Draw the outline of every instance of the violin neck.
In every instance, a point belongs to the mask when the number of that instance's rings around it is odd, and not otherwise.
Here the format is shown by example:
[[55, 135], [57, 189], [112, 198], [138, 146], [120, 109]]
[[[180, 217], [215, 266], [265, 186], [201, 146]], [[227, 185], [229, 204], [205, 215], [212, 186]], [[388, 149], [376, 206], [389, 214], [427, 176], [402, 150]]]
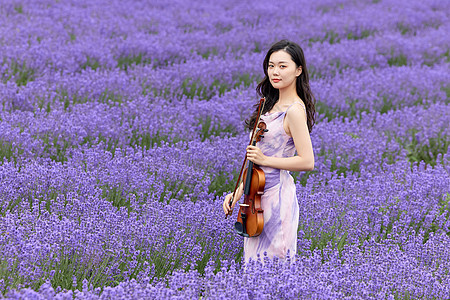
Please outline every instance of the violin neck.
[[[247, 171], [245, 184], [244, 189], [244, 195], [249, 195], [250, 191], [251, 182], [253, 169], [254, 163], [250, 161], [249, 160]], [[252, 145], [254, 146], [256, 145], [256, 141], [253, 141]]]

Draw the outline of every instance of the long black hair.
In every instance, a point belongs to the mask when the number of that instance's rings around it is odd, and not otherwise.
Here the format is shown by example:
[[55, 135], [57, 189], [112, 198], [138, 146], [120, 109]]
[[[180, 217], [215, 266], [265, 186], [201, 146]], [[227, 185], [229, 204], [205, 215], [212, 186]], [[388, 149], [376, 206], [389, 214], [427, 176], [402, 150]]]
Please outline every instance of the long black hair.
[[[258, 85], [256, 89], [259, 96], [267, 98], [262, 114], [269, 112], [278, 101], [279, 99], [279, 93], [278, 89], [275, 89], [270, 82], [268, 75], [268, 66], [270, 57], [272, 53], [282, 50], [287, 52], [295, 63], [297, 67], [302, 67], [302, 73], [296, 78], [296, 88], [297, 94], [303, 101], [306, 107], [307, 121], [308, 129], [310, 133], [315, 122], [315, 103], [316, 101], [310, 89], [308, 72], [302, 48], [297, 44], [288, 40], [281, 40], [271, 46], [264, 59], [263, 66], [265, 77]], [[250, 119], [245, 121], [246, 127], [252, 130], [256, 121], [259, 101], [255, 106], [255, 110]]]

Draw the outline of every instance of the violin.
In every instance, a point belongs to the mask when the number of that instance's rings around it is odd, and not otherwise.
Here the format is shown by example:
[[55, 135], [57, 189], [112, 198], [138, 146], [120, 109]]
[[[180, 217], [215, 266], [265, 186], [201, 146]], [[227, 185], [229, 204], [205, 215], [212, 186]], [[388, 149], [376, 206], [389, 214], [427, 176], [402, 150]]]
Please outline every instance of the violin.
[[[250, 161], [246, 170], [242, 172], [247, 161], [247, 157], [245, 157], [234, 192], [229, 204], [231, 206], [236, 192], [241, 182], [241, 176], [243, 173], [242, 180], [245, 182], [244, 187], [244, 202], [239, 204], [239, 213], [234, 228], [236, 233], [244, 237], [255, 237], [260, 235], [264, 226], [263, 210], [261, 207], [261, 197], [264, 193], [265, 181], [265, 175], [263, 170], [257, 165]], [[266, 98], [261, 98], [259, 105], [257, 119], [255, 123], [249, 145], [255, 146], [263, 137], [264, 132], [268, 131], [264, 122], [259, 122]], [[232, 214], [231, 210], [227, 216]]]

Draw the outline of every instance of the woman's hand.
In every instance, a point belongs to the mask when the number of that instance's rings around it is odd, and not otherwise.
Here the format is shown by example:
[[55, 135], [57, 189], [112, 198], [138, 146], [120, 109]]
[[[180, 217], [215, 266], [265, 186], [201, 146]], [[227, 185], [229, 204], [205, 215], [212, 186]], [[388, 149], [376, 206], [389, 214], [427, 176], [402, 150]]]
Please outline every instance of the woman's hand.
[[247, 159], [258, 165], [263, 166], [264, 166], [266, 161], [267, 161], [267, 156], [264, 155], [260, 149], [256, 146], [249, 145], [248, 147], [247, 145]]
[[231, 208], [229, 203], [233, 196], [233, 193], [229, 193], [231, 194], [227, 194], [223, 203], [223, 209], [225, 214], [228, 215], [233, 209], [238, 199], [236, 196], [234, 200], [232, 203]]

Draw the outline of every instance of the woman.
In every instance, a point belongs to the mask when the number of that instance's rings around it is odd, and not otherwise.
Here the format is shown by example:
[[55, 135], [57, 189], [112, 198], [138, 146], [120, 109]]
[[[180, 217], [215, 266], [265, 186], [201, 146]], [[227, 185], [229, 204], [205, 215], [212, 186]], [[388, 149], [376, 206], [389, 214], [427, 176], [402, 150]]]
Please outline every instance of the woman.
[[[261, 167], [265, 174], [266, 181], [263, 195], [261, 199], [261, 206], [264, 211], [264, 228], [261, 234], [256, 237], [244, 238], [244, 252], [245, 260], [255, 259], [266, 254], [270, 258], [277, 257], [285, 260], [287, 255], [294, 256], [297, 251], [297, 236], [299, 213], [295, 184], [292, 177], [288, 171], [311, 171], [314, 167], [314, 155], [309, 134], [315, 122], [315, 100], [310, 90], [308, 73], [303, 52], [300, 46], [290, 41], [283, 40], [272, 45], [265, 57], [263, 64], [265, 78], [257, 85], [257, 91], [259, 95], [266, 98], [265, 106], [260, 119], [266, 123], [268, 131], [257, 145], [247, 147], [247, 159]], [[227, 195], [223, 203], [223, 209], [226, 215], [231, 211], [244, 192], [242, 183], [229, 207], [233, 193]], [[246, 124], [250, 131], [256, 122], [257, 108]]]

